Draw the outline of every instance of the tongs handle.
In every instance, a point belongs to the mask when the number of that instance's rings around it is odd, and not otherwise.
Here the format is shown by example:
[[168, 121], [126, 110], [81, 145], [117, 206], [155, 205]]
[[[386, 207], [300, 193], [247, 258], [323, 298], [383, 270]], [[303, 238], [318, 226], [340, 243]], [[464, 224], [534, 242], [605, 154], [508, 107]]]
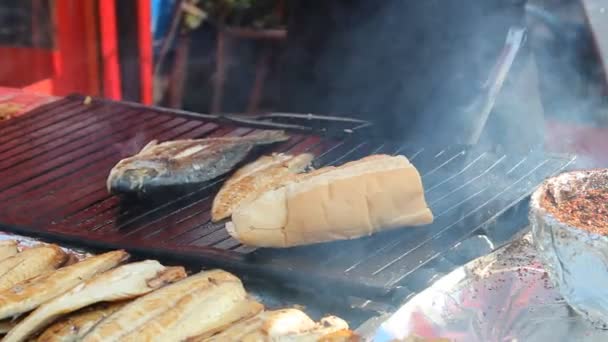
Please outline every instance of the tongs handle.
[[[288, 113], [273, 112], [255, 115], [245, 114], [204, 114], [192, 112], [184, 110], [164, 108], [155, 106], [148, 106], [137, 103], [123, 101], [123, 103], [128, 103], [131, 107], [143, 110], [147, 110], [151, 109], [170, 114], [176, 114], [185, 117], [202, 120], [217, 121], [229, 124], [237, 124], [246, 125], [250, 127], [264, 129], [282, 129], [299, 131], [310, 133], [348, 135], [367, 127], [372, 126], [371, 122], [354, 118], [312, 114]], [[348, 127], [342, 127], [338, 129], [329, 126], [332, 124], [348, 125]], [[275, 122], [276, 120], [291, 121], [296, 123]]]
[[348, 117], [341, 117], [324, 115], [320, 115], [308, 113], [309, 114], [293, 113], [286, 113], [275, 112], [271, 113], [267, 113], [258, 115], [249, 116], [247, 117], [252, 117], [258, 120], [271, 119], [276, 118], [299, 119], [307, 121], [317, 120], [321, 121], [342, 122], [357, 123], [359, 124], [368, 123], [367, 121]]
[[526, 29], [521, 27], [512, 27], [508, 32], [504, 47], [499, 59], [493, 68], [488, 79], [483, 86], [483, 91], [477, 99], [466, 111], [472, 112], [478, 115], [478, 119], [474, 126], [468, 142], [470, 144], [476, 144], [479, 139], [498, 96], [517, 55], [525, 41], [526, 35]]

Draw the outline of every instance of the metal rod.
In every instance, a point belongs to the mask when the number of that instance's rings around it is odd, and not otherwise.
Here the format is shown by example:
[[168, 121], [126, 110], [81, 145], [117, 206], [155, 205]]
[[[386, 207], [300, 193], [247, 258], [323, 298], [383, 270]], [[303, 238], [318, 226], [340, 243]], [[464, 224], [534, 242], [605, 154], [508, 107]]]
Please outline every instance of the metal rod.
[[469, 138], [468, 143], [472, 145], [477, 143], [485, 126], [487, 121], [496, 101], [497, 97], [501, 90], [508, 73], [510, 71], [516, 56], [525, 40], [526, 28], [514, 27], [509, 30], [503, 51], [497, 63], [494, 67], [490, 77], [485, 85], [486, 91], [482, 94], [478, 100], [474, 102], [469, 110], [478, 116], [478, 120], [473, 124], [472, 132]]

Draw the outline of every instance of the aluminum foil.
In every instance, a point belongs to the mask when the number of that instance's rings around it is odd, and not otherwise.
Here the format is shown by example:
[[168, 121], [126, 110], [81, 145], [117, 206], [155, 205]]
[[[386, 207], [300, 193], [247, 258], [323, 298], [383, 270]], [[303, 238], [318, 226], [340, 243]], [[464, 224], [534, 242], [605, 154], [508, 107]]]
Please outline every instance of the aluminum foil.
[[551, 194], [557, 203], [590, 188], [607, 187], [608, 171], [604, 170], [567, 172], [548, 180], [534, 193], [531, 200], [530, 221], [532, 226], [533, 240], [539, 252], [540, 258], [551, 279], [565, 299], [574, 309], [589, 320], [592, 325], [604, 329], [608, 328], [608, 237], [602, 236], [578, 229], [558, 221], [539, 205], [546, 194]]
[[[44, 242], [34, 238], [26, 237], [5, 232], [0, 231], [0, 241], [4, 241], [11, 240], [17, 241], [19, 250], [33, 247], [40, 244]], [[81, 260], [86, 258], [92, 255], [92, 254], [82, 250], [60, 246], [60, 248], [70, 255], [76, 260]]]
[[450, 341], [484, 342], [501, 341], [608, 341], [608, 331], [592, 328], [586, 319], [572, 310], [552, 283], [538, 256], [538, 252], [532, 243], [532, 236], [528, 234], [514, 242], [488, 255], [473, 261], [455, 270], [410, 300], [385, 322], [380, 326], [372, 340], [379, 342], [386, 342], [417, 336], [430, 339], [435, 338], [444, 338]]

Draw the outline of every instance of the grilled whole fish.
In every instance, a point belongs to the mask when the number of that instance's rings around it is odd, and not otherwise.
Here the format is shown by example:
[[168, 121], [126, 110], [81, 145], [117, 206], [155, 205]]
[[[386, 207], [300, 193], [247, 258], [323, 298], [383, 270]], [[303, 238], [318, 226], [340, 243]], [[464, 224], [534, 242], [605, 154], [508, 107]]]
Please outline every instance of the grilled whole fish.
[[238, 278], [227, 272], [219, 270], [212, 270], [193, 275], [181, 281], [163, 288], [137, 299], [101, 322], [83, 338], [82, 342], [141, 341], [180, 341], [192, 336], [196, 336], [222, 328], [236, 321], [250, 317], [254, 315], [263, 309], [262, 305], [248, 299], [242, 284]]
[[18, 245], [17, 241], [11, 240], [6, 240], [4, 241], [0, 241], [0, 261], [1, 261], [17, 254], [18, 252]]
[[67, 254], [62, 249], [55, 245], [45, 245], [28, 249], [4, 260], [0, 261], [0, 291], [4, 291], [21, 282], [40, 275], [49, 271], [54, 270], [64, 264], [67, 259]]
[[187, 140], [178, 140], [159, 143], [153, 141], [147, 144], [138, 154], [120, 161], [112, 169], [107, 180], [108, 191], [113, 194], [127, 194], [151, 192], [162, 188], [206, 182], [229, 172], [240, 162], [244, 159], [254, 146], [271, 144], [288, 140], [288, 136], [283, 131], [263, 131], [259, 133], [241, 137], [227, 137]]
[[123, 301], [121, 302], [107, 303], [103, 303], [88, 307], [65, 317], [48, 327], [36, 340], [38, 342], [74, 342], [79, 341], [97, 324], [104, 319], [120, 309], [129, 302]]
[[104, 272], [116, 266], [128, 258], [128, 253], [119, 250], [91, 257], [79, 262], [22, 282], [10, 288], [0, 292], [0, 319], [4, 319], [28, 312], [35, 309], [42, 304], [66, 292], [80, 283], [89, 279], [99, 273]]
[[295, 174], [302, 172], [309, 166], [313, 158], [313, 154], [303, 154], [296, 156], [281, 154], [274, 154], [271, 156], [263, 156], [251, 163], [244, 166], [235, 172], [224, 184], [214, 199], [212, 209], [212, 221], [218, 221], [230, 216], [233, 210], [241, 204], [255, 198], [265, 191], [273, 189], [289, 179]]
[[140, 296], [150, 292], [166, 284], [176, 281], [185, 277], [185, 270], [181, 267], [165, 267], [153, 259], [121, 266], [98, 275], [80, 284], [63, 294], [40, 306], [10, 331], [2, 341], [11, 342], [23, 341], [57, 319], [62, 315], [73, 312], [90, 305], [101, 302], [119, 301]]

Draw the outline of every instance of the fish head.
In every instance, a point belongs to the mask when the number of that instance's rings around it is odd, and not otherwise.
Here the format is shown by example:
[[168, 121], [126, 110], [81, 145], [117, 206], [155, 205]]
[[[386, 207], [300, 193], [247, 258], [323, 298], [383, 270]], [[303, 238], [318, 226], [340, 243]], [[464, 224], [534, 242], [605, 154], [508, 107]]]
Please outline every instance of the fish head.
[[134, 159], [130, 160], [123, 160], [112, 170], [108, 179], [108, 190], [113, 193], [129, 193], [143, 189], [147, 185], [158, 183], [160, 178], [166, 173], [168, 168], [165, 161], [161, 160], [141, 160]]

